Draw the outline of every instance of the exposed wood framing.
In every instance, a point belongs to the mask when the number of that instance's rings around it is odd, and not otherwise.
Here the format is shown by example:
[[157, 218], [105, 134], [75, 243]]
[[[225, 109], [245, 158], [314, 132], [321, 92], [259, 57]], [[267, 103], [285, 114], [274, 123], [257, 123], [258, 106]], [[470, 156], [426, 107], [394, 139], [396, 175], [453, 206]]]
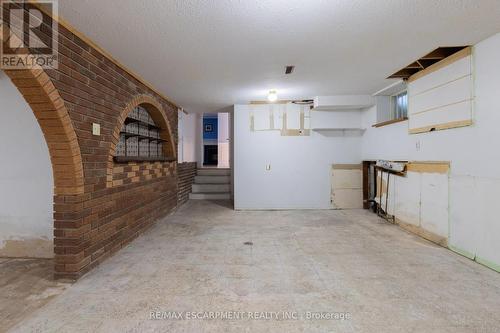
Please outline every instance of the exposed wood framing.
[[464, 48], [461, 50], [441, 60], [422, 70], [408, 78], [408, 81], [411, 82], [416, 80], [424, 76], [436, 71], [449, 65], [472, 54], [472, 47], [469, 46]]
[[388, 77], [388, 79], [397, 78], [406, 80], [415, 75], [419, 73], [423, 72], [432, 67], [438, 63], [444, 60], [457, 53], [461, 52], [465, 49], [471, 49], [467, 46], [457, 46], [455, 47], [442, 47], [438, 48], [413, 62], [409, 65]]

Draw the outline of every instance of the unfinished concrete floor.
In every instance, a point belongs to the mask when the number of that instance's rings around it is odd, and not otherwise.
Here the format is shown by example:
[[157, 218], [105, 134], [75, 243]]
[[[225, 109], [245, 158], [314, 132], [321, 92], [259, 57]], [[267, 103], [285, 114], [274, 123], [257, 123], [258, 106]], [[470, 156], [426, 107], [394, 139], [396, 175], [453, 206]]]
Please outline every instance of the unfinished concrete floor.
[[5, 332], [15, 324], [30, 316], [34, 311], [48, 303], [51, 299], [63, 292], [69, 284], [53, 280], [53, 260], [47, 259], [28, 259], [0, 258], [0, 332]]
[[[339, 211], [232, 211], [227, 204], [202, 201], [190, 201], [175, 213], [157, 224], [128, 246], [77, 282], [17, 326], [14, 331], [23, 332], [308, 332], [500, 332], [500, 274], [406, 232], [363, 210]], [[300, 317], [287, 320], [263, 319], [263, 314], [253, 315], [262, 319], [224, 320], [149, 319], [151, 311], [274, 311]], [[308, 312], [349, 313], [347, 320], [308, 320], [302, 316]]]

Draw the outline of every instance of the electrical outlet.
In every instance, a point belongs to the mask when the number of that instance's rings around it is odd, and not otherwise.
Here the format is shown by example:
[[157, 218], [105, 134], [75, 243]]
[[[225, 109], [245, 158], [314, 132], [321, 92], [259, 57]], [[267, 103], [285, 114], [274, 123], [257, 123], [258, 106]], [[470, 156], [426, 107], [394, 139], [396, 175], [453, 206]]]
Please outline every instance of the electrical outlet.
[[92, 134], [96, 136], [100, 136], [100, 124], [94, 123], [92, 125]]
[[270, 164], [266, 164], [266, 171], [270, 171], [271, 169], [271, 165]]
[[421, 147], [421, 143], [420, 140], [417, 140], [415, 145], [416, 149], [416, 151], [420, 151]]

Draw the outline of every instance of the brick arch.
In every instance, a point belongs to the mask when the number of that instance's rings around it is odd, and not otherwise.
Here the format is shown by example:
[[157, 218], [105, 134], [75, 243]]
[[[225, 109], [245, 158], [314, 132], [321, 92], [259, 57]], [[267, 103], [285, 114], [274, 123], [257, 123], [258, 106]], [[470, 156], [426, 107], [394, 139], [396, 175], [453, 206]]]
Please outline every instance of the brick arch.
[[21, 93], [31, 108], [40, 126], [46, 141], [49, 151], [52, 167], [54, 179], [54, 195], [76, 195], [84, 193], [84, 184], [82, 158], [77, 137], [67, 110], [63, 100], [49, 77], [43, 69], [23, 69], [21, 70], [5, 70], [6, 75], [10, 78], [12, 82]]
[[167, 141], [168, 145], [164, 148], [166, 156], [175, 158], [176, 156], [175, 142], [172, 135], [172, 132], [169, 120], [161, 104], [156, 99], [149, 95], [138, 95], [131, 100], [122, 111], [116, 122], [112, 136], [108, 157], [108, 165], [107, 169], [108, 181], [108, 187], [112, 186], [112, 181], [109, 181], [109, 176], [112, 176], [113, 168], [113, 159], [120, 136], [120, 132], [129, 113], [136, 107], [140, 105], [144, 106], [148, 111], [156, 124], [162, 128], [160, 135], [161, 138]]

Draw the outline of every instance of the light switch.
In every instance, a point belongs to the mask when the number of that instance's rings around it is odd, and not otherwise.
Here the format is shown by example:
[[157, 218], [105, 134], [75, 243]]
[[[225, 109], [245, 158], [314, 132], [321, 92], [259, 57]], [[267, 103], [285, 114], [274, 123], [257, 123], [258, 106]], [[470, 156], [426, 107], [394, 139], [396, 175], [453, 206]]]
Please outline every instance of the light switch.
[[266, 164], [266, 171], [270, 171], [271, 169], [271, 165], [270, 164]]
[[96, 136], [100, 136], [100, 124], [94, 123], [92, 125], [92, 134]]

